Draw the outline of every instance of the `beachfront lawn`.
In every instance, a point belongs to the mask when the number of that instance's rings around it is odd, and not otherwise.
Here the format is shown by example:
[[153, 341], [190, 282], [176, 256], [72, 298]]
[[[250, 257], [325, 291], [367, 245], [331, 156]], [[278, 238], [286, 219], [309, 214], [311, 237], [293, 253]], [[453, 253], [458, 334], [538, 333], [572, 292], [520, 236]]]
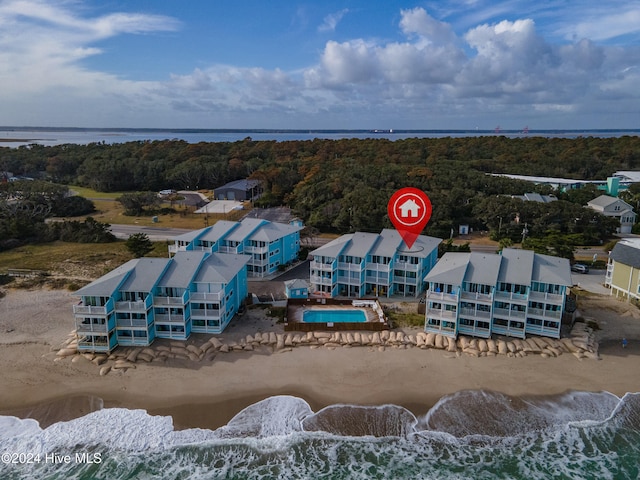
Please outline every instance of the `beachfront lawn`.
[[[5, 251], [0, 253], [0, 273], [6, 273], [8, 269], [24, 269], [44, 271], [53, 276], [92, 280], [101, 276], [132, 258], [123, 241], [97, 244], [83, 244], [57, 241], [52, 243], [25, 246]], [[153, 251], [146, 256], [164, 257], [168, 255], [166, 242], [155, 242]]]

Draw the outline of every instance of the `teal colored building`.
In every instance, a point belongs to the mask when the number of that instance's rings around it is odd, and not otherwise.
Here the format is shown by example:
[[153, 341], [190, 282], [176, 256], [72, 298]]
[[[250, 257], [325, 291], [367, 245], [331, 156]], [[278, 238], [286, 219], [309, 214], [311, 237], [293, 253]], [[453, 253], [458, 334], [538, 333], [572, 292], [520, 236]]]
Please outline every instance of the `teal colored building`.
[[303, 227], [299, 224], [282, 224], [261, 219], [245, 218], [241, 222], [219, 221], [212, 226], [176, 237], [173, 244], [169, 246], [169, 255], [182, 251], [200, 251], [250, 255], [247, 265], [247, 276], [252, 277], [265, 277], [277, 273], [281, 265], [285, 265], [297, 260], [300, 246], [300, 231]]
[[309, 294], [309, 285], [305, 280], [301, 279], [294, 279], [284, 282], [285, 288], [285, 294], [287, 298], [296, 299], [303, 299], [308, 298]]
[[310, 264], [310, 294], [331, 297], [342, 296], [359, 298], [364, 297], [417, 297], [425, 290], [424, 278], [437, 262], [438, 246], [443, 240], [422, 235], [418, 236], [411, 248], [407, 247], [397, 230], [385, 229], [379, 234], [360, 232], [344, 235], [311, 252], [313, 258]]
[[172, 258], [142, 258], [129, 261], [74, 293], [81, 301], [73, 307], [78, 338], [78, 351], [109, 352], [118, 346], [148, 346], [157, 338], [185, 340], [193, 333], [221, 333], [239, 309], [247, 295], [247, 282], [246, 265], [250, 258], [246, 255], [215, 253], [200, 251], [179, 252]]

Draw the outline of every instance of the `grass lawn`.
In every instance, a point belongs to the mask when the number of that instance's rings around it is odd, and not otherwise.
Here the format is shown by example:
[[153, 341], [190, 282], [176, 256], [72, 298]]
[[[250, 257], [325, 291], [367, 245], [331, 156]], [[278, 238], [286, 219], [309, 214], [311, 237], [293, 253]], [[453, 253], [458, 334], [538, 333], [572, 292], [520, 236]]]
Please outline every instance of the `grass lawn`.
[[99, 192], [95, 190], [86, 187], [74, 186], [70, 185], [69, 187], [70, 191], [80, 196], [90, 199], [114, 199], [120, 196], [126, 192]]
[[[124, 215], [124, 210], [121, 204], [115, 200], [124, 192], [100, 192], [84, 187], [70, 186], [69, 188], [79, 195], [92, 200], [97, 211], [90, 215], [101, 223], [152, 226], [159, 226], [171, 228], [199, 229], [223, 219], [236, 221], [247, 213], [247, 209], [240, 211], [235, 210], [226, 214], [210, 214], [206, 215], [193, 213], [193, 208], [184, 208], [177, 204], [173, 206], [169, 203], [163, 203], [160, 208], [174, 208], [176, 213], [157, 215], [158, 222], [153, 222], [153, 216], [130, 216]], [[72, 219], [82, 221], [86, 216]]]
[[[111, 243], [93, 244], [70, 243], [57, 241], [52, 243], [26, 246], [6, 251], [0, 253], [0, 274], [11, 268], [39, 270], [46, 271], [52, 275], [91, 280], [97, 278], [133, 258], [126, 248], [123, 240]], [[168, 257], [167, 245], [165, 242], [155, 242], [154, 249], [148, 256], [163, 257]]]

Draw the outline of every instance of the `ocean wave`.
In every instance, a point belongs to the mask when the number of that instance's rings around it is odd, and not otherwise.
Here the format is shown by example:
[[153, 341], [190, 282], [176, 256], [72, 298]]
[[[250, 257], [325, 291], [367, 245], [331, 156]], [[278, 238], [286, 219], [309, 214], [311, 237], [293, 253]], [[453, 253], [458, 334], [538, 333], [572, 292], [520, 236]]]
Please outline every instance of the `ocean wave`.
[[314, 413], [305, 400], [290, 396], [271, 397], [246, 408], [218, 430], [194, 429], [175, 431], [171, 417], [153, 416], [142, 410], [104, 409], [67, 422], [59, 422], [43, 429], [34, 420], [0, 416], [0, 451], [5, 452], [59, 453], [94, 452], [101, 453], [101, 464], [39, 465], [23, 466], [0, 464], [0, 478], [153, 478], [157, 476], [179, 478], [467, 478], [637, 478], [640, 452], [640, 394], [627, 394], [621, 399], [609, 393], [568, 392], [562, 395], [542, 397], [510, 397], [496, 392], [466, 391], [445, 397], [424, 416], [418, 419], [406, 409], [393, 405], [373, 407], [333, 405]]

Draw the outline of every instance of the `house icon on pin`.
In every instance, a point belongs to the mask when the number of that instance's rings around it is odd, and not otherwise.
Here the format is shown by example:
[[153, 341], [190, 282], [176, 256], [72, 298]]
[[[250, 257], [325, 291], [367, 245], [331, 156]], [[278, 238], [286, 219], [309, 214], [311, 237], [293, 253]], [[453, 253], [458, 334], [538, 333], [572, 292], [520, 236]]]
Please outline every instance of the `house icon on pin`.
[[419, 215], [419, 211], [421, 206], [416, 203], [413, 199], [408, 199], [401, 205], [397, 208], [400, 210], [400, 216], [404, 218], [417, 218]]

